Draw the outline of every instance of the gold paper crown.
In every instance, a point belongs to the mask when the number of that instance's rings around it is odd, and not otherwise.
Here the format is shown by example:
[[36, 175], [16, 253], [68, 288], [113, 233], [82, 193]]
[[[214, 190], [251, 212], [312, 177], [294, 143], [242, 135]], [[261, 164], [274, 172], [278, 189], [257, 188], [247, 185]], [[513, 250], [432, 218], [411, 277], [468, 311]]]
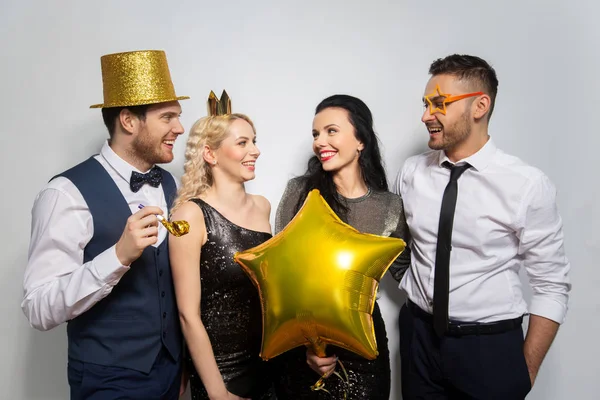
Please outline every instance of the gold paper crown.
[[210, 116], [226, 115], [231, 114], [231, 101], [226, 91], [224, 89], [219, 100], [211, 89], [208, 100], [208, 112]]
[[105, 55], [101, 57], [101, 64], [103, 85], [104, 103], [90, 106], [90, 108], [97, 108], [120, 107], [154, 104], [178, 100], [190, 99], [186, 96], [176, 96], [164, 51], [156, 50], [145, 50]]

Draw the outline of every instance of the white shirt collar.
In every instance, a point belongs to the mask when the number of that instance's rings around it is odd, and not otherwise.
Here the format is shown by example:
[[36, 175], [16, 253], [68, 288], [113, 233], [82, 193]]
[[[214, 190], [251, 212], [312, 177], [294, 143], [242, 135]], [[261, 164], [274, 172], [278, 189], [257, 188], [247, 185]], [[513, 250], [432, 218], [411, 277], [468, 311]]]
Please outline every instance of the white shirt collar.
[[106, 161], [126, 182], [130, 182], [131, 175], [133, 171], [140, 172], [137, 168], [133, 166], [123, 159], [118, 155], [114, 151], [109, 145], [107, 140], [104, 144], [101, 150], [100, 154]]
[[447, 161], [453, 164], [457, 165], [465, 163], [469, 163], [475, 170], [481, 171], [487, 167], [490, 163], [497, 150], [497, 148], [491, 137], [490, 137], [483, 147], [475, 153], [470, 156], [460, 160], [455, 163], [451, 161], [446, 155], [444, 151], [439, 151], [438, 164], [441, 167], [443, 163]]

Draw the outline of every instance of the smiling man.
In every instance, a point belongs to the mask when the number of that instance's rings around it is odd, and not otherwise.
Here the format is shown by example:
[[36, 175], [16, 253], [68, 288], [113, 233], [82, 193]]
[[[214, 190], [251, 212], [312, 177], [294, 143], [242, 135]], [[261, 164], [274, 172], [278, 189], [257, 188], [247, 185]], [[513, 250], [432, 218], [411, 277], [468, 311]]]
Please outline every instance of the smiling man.
[[166, 215], [176, 192], [176, 184], [172, 175], [156, 165], [173, 161], [173, 145], [184, 130], [179, 120], [181, 109], [178, 101], [187, 97], [176, 97], [164, 51], [135, 51], [102, 56], [101, 61], [105, 103], [91, 107], [100, 108], [110, 137], [98, 154], [53, 178], [37, 195], [32, 209], [32, 230], [28, 263], [25, 273], [22, 309], [33, 327], [45, 331], [67, 322], [68, 344], [68, 378], [72, 400], [106, 400], [115, 399], [174, 400], [180, 395], [182, 338], [171, 277], [165, 227], [157, 223], [157, 214]]
[[[411, 237], [412, 262], [400, 285], [409, 298], [400, 313], [400, 341], [403, 399], [523, 399], [535, 381], [540, 366], [566, 314], [570, 285], [568, 275], [570, 267], [563, 246], [562, 222], [555, 203], [556, 189], [544, 173], [497, 148], [487, 131], [499, 84], [494, 69], [481, 58], [465, 55], [452, 55], [432, 63], [423, 101], [425, 108], [422, 118], [428, 132], [431, 151], [408, 159], [396, 181], [396, 190], [402, 196]], [[523, 297], [519, 272], [523, 267], [527, 272], [533, 294], [529, 309]], [[522, 320], [527, 313], [530, 317], [527, 338], [523, 339]]]

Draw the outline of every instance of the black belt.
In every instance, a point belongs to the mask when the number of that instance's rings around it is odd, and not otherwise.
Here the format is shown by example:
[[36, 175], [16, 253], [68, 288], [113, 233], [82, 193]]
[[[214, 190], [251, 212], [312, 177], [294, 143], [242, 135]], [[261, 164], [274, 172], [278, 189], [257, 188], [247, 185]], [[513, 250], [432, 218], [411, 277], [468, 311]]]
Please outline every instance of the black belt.
[[[484, 335], [489, 334], [497, 334], [507, 332], [522, 326], [523, 316], [513, 319], [496, 321], [488, 323], [468, 322], [460, 322], [450, 321], [446, 334], [448, 336]], [[408, 299], [406, 303], [408, 308], [415, 316], [427, 321], [428, 323], [433, 324], [433, 316], [420, 308]]]

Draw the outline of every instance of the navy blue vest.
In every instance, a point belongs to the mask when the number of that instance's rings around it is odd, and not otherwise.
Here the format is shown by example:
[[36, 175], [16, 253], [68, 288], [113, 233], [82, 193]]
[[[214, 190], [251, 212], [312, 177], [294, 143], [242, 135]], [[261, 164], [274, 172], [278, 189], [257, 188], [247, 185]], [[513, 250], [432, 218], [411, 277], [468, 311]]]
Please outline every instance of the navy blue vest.
[[[129, 271], [125, 273], [110, 294], [79, 316], [68, 322], [68, 356], [74, 359], [95, 364], [128, 368], [148, 373], [163, 345], [175, 361], [180, 359], [182, 339], [169, 261], [168, 237], [156, 248], [151, 246], [145, 249], [140, 258], [133, 262]], [[101, 164], [92, 157], [59, 175], [69, 179], [80, 191], [91, 212], [94, 228], [93, 237], [84, 250], [84, 262], [91, 261], [98, 255], [115, 244], [119, 240], [131, 212], [129, 206], [111, 177]], [[176, 187], [173, 177], [161, 168], [163, 178], [162, 185], [167, 205], [171, 205], [176, 193]]]

